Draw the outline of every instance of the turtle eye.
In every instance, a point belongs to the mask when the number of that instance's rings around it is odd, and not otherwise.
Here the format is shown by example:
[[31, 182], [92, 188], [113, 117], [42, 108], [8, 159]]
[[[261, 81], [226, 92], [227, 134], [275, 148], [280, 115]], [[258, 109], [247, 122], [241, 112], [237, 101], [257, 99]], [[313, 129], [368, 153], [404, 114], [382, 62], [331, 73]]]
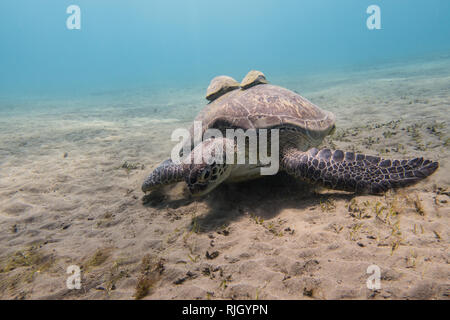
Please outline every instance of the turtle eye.
[[208, 166], [202, 173], [200, 179], [203, 181], [209, 178], [211, 173], [211, 170]]

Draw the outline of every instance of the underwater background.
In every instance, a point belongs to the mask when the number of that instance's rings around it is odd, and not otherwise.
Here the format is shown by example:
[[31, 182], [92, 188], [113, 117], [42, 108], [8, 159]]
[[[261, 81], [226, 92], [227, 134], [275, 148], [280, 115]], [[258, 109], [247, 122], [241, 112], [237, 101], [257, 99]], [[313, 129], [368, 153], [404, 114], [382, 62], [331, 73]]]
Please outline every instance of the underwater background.
[[[449, 284], [448, 251], [450, 240], [450, 134], [448, 128], [450, 121], [450, 0], [276, 0], [182, 1], [105, 0], [0, 0], [0, 299], [311, 299], [448, 299]], [[426, 158], [439, 162], [439, 169], [427, 179], [407, 189], [378, 196], [355, 195], [320, 189], [282, 175], [236, 184], [223, 184], [204, 198], [190, 199], [183, 183], [166, 188], [163, 193], [144, 197], [140, 187], [144, 179], [160, 162], [168, 158], [175, 141], [169, 140], [174, 129], [188, 127], [207, 102], [205, 95], [210, 80], [217, 75], [229, 75], [239, 81], [252, 69], [262, 71], [270, 83], [288, 88], [336, 115], [337, 132], [325, 139], [322, 146], [394, 159]], [[367, 264], [379, 265], [384, 274], [382, 289], [374, 293], [366, 288]], [[66, 287], [67, 266], [82, 266], [82, 290], [72, 290]], [[68, 6], [77, 4], [81, 11], [81, 29], [67, 29]], [[372, 5], [380, 6], [381, 28], [369, 30], [367, 8]]]
[[[0, 3], [0, 37], [1, 41], [0, 60], [0, 97], [7, 98], [42, 95], [61, 95], [70, 97], [95, 93], [102, 90], [123, 90], [142, 86], [159, 87], [163, 86], [178, 87], [199, 85], [205, 88], [213, 76], [226, 74], [240, 80], [249, 69], [261, 70], [275, 79], [289, 75], [300, 78], [304, 75], [347, 69], [359, 70], [382, 63], [402, 62], [430, 55], [448, 54], [450, 46], [449, 2], [445, 0], [422, 1], [418, 0], [376, 1], [356, 0], [334, 1], [291, 0], [281, 1], [260, 0], [236, 1], [139, 1], [103, 0], [51, 1], [5, 0]], [[74, 3], [81, 8], [81, 30], [69, 30], [66, 26], [66, 8]], [[374, 4], [381, 8], [381, 30], [369, 30], [366, 25], [368, 7]]]

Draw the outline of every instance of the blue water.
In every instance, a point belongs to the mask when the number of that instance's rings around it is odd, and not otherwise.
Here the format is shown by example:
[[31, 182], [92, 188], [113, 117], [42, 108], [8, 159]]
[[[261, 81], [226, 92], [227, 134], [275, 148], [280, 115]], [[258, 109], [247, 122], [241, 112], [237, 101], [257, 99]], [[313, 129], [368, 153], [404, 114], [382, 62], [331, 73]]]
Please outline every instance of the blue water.
[[[206, 87], [212, 77], [221, 74], [230, 75], [240, 80], [250, 68], [261, 70], [272, 78], [290, 75], [318, 74], [329, 70], [350, 68], [363, 70], [367, 66], [450, 53], [450, 0], [388, 0], [321, 0], [288, 0], [170, 1], [106, 0], [1, 0], [0, 8], [0, 97], [11, 99], [44, 95], [76, 96], [104, 90], [124, 90], [141, 86], [170, 87], [200, 85]], [[81, 8], [81, 30], [68, 30], [66, 26], [66, 8], [73, 3]], [[377, 4], [381, 10], [381, 30], [369, 30], [366, 25], [367, 6]]]

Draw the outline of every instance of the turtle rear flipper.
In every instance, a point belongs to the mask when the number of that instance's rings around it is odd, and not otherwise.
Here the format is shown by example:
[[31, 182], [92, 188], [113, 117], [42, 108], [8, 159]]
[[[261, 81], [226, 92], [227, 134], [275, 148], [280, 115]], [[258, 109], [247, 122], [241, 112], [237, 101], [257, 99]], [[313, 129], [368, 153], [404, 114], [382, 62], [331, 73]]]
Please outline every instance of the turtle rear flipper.
[[288, 173], [293, 175], [324, 186], [332, 189], [363, 193], [379, 194], [389, 189], [408, 186], [421, 180], [432, 174], [439, 167], [438, 162], [417, 158], [410, 160], [392, 160], [350, 152], [346, 152], [339, 150], [324, 149], [320, 150], [313, 148], [306, 152], [295, 150], [286, 153], [282, 159], [282, 166]]

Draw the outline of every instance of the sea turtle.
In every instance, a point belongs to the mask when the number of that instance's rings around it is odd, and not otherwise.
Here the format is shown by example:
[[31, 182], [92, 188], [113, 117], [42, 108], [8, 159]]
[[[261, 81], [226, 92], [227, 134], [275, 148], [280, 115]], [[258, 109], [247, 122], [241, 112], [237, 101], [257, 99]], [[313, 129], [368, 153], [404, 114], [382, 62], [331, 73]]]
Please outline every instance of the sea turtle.
[[[298, 94], [284, 88], [268, 84], [261, 72], [251, 71], [241, 84], [241, 88], [230, 89], [230, 80], [222, 77], [213, 79], [216, 95], [211, 101], [199, 114], [195, 120], [202, 121], [202, 132], [212, 128], [225, 132], [226, 129], [254, 129], [259, 133], [263, 129], [279, 129], [279, 169], [295, 177], [333, 189], [362, 193], [379, 194], [391, 188], [403, 187], [416, 182], [432, 174], [438, 167], [438, 163], [420, 158], [409, 160], [391, 160], [373, 156], [328, 149], [315, 149], [335, 128], [335, 117], [333, 113], [323, 110]], [[259, 162], [255, 164], [220, 163], [215, 161], [209, 161], [219, 152], [225, 152], [226, 147], [234, 148], [234, 152], [238, 152], [235, 140], [220, 137], [207, 139], [196, 143], [191, 142], [191, 152], [184, 159], [194, 159], [195, 152], [199, 149], [203, 156], [203, 161], [195, 163], [187, 161], [177, 164], [171, 158], [163, 162], [143, 181], [142, 189], [145, 193], [176, 182], [185, 180], [192, 195], [197, 196], [206, 194], [223, 182], [244, 180], [258, 176], [263, 165]]]

